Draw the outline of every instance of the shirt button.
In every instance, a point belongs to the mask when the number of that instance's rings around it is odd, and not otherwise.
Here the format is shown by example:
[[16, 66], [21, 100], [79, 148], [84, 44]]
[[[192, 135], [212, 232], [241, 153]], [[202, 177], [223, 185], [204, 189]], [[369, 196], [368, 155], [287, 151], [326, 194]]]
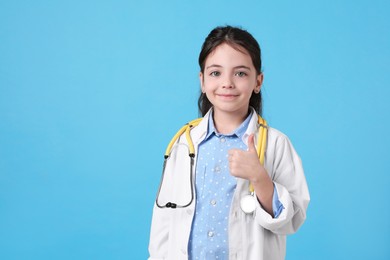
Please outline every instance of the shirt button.
[[220, 138], [220, 142], [223, 143], [227, 140], [224, 138]]
[[209, 237], [213, 237], [214, 236], [214, 232], [210, 231], [209, 230], [208, 235]]
[[214, 199], [210, 201], [211, 205], [216, 205], [216, 199], [215, 201]]
[[219, 172], [221, 171], [220, 167], [218, 166], [217, 165], [214, 169], [214, 171], [218, 173]]

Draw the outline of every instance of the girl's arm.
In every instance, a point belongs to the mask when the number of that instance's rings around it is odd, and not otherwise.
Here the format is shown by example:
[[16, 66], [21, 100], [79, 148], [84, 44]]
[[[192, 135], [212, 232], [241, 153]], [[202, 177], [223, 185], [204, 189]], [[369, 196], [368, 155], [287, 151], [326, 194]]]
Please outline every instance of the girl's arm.
[[288, 138], [277, 130], [270, 128], [268, 132], [268, 140], [265, 166], [275, 186], [279, 200], [283, 204], [283, 209], [278, 217], [274, 218], [258, 204], [255, 215], [256, 220], [260, 225], [276, 234], [283, 235], [291, 234], [296, 232], [306, 219], [306, 212], [310, 197], [300, 157], [299, 157]]

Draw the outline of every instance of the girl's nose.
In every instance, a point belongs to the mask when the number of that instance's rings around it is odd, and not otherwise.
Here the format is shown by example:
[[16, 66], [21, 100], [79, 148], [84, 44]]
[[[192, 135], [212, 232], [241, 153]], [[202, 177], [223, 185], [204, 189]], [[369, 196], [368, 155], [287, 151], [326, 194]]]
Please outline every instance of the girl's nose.
[[231, 77], [230, 76], [226, 76], [224, 79], [222, 87], [225, 88], [234, 88], [234, 83]]

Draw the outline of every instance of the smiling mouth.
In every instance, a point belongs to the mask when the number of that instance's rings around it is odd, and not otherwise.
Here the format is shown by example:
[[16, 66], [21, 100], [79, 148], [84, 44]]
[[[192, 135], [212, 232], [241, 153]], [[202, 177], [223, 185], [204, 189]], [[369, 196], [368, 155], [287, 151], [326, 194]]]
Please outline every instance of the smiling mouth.
[[238, 97], [238, 95], [228, 94], [217, 94], [217, 96], [223, 99], [233, 99], [237, 97]]

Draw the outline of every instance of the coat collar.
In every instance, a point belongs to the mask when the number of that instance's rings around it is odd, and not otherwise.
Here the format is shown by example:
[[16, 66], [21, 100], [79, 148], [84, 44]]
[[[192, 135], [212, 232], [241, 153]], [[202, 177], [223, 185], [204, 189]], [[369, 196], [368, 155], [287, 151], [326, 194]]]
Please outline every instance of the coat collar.
[[[211, 115], [212, 107], [206, 114], [201, 121], [198, 126], [194, 127], [191, 131], [191, 134], [194, 144], [198, 145], [199, 143], [203, 141], [206, 136], [208, 127], [209, 118]], [[258, 116], [256, 111], [252, 108], [251, 107], [252, 113], [252, 115], [247, 129], [243, 135], [242, 134], [242, 139], [245, 144], [247, 144], [247, 139], [250, 134], [255, 133], [258, 128]]]

